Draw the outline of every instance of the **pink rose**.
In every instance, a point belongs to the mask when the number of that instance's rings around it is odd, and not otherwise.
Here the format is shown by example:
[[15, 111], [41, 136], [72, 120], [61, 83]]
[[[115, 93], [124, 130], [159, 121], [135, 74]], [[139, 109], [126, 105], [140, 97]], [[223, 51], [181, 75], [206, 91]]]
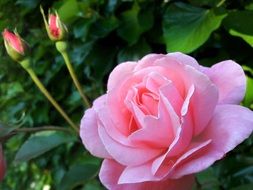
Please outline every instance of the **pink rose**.
[[0, 180], [1, 182], [4, 177], [5, 171], [5, 166], [6, 168], [5, 164], [4, 157], [1, 144], [0, 145]]
[[233, 61], [223, 61], [209, 68], [200, 66], [194, 58], [181, 53], [171, 53], [166, 55], [152, 54], [146, 56], [137, 62], [126, 62], [119, 65], [110, 74], [107, 93], [95, 100], [92, 108], [87, 110], [81, 122], [80, 134], [84, 145], [93, 155], [104, 159], [99, 175], [101, 181], [108, 189], [117, 190], [189, 190], [194, 181], [193, 174], [207, 168], [217, 160], [221, 159], [226, 153], [233, 149], [250, 135], [253, 129], [253, 113], [248, 109], [238, 105], [245, 95], [245, 76], [241, 67]]

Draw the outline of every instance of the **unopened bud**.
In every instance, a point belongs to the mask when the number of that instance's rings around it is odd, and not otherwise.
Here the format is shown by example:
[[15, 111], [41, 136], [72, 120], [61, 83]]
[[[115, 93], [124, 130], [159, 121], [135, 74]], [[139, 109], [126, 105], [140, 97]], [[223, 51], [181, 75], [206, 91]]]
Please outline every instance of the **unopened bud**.
[[55, 10], [55, 13], [53, 14], [49, 12], [48, 18], [48, 22], [47, 20], [43, 10], [41, 6], [40, 8], [43, 18], [44, 22], [49, 38], [53, 41], [61, 41], [65, 39], [66, 39], [68, 32], [67, 28], [63, 22], [61, 21], [59, 16], [57, 12]]
[[7, 51], [7, 52], [12, 59], [16, 61], [20, 61], [24, 59], [27, 47], [26, 43], [25, 42], [19, 35], [16, 31], [14, 33], [9, 31], [6, 28], [2, 33], [2, 34], [4, 41], [5, 47]]

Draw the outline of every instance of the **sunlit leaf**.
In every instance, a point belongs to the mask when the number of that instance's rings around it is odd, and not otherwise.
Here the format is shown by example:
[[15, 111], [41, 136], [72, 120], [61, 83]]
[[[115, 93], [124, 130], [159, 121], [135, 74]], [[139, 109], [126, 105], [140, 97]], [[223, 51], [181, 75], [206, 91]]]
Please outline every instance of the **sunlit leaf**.
[[239, 37], [241, 38], [251, 46], [253, 47], [253, 35], [249, 35], [238, 32], [232, 29], [228, 31], [230, 32], [229, 33], [234, 36]]
[[69, 22], [73, 21], [75, 16], [77, 16], [79, 12], [79, 9], [78, 4], [76, 0], [65, 0], [63, 5], [59, 8], [58, 12], [60, 16], [61, 19], [65, 22]]
[[163, 28], [164, 36], [168, 52], [179, 51], [189, 53], [193, 51], [203, 44], [209, 37], [213, 31], [220, 27], [221, 22], [226, 15], [227, 14], [217, 14], [211, 9], [205, 9], [197, 7], [187, 4], [180, 3], [176, 3], [168, 7], [163, 18]]

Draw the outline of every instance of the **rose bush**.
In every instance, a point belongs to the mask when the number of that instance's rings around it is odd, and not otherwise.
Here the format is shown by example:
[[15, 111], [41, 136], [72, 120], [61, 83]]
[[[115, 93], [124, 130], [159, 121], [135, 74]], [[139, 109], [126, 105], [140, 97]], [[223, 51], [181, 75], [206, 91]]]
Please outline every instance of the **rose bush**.
[[113, 70], [109, 77], [107, 89], [107, 93], [95, 100], [93, 107], [87, 110], [82, 118], [80, 135], [85, 146], [94, 156], [104, 158], [99, 176], [101, 181], [108, 189], [119, 190], [131, 189], [140, 190], [147, 189], [151, 190], [166, 189], [189, 190], [194, 181], [193, 174], [207, 168], [217, 160], [221, 159], [226, 153], [234, 148], [251, 134], [253, 129], [253, 113], [248, 109], [238, 105], [244, 96], [246, 80], [242, 68], [236, 63], [229, 60], [218, 63], [210, 68], [200, 66], [194, 58], [181, 53], [170, 53], [166, 55], [156, 54], [149, 54], [137, 62], [126, 62], [119, 65]]

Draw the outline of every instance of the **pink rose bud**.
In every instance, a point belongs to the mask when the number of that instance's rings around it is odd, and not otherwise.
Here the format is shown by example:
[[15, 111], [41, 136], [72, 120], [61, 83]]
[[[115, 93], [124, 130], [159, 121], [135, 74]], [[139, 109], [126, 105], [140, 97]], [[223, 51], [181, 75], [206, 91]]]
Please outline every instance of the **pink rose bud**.
[[21, 61], [25, 56], [26, 44], [20, 36], [19, 36], [17, 32], [12, 33], [6, 29], [5, 29], [2, 34], [3, 36], [5, 47], [7, 51], [7, 52], [12, 59], [16, 61]]
[[0, 180], [1, 182], [4, 177], [6, 165], [5, 164], [3, 153], [1, 143], [0, 146]]
[[67, 35], [68, 31], [66, 26], [65, 25], [60, 19], [60, 18], [56, 11], [55, 14], [49, 13], [48, 18], [48, 22], [45, 16], [44, 11], [41, 6], [41, 11], [46, 28], [49, 38], [53, 41], [60, 41], [65, 39]]

